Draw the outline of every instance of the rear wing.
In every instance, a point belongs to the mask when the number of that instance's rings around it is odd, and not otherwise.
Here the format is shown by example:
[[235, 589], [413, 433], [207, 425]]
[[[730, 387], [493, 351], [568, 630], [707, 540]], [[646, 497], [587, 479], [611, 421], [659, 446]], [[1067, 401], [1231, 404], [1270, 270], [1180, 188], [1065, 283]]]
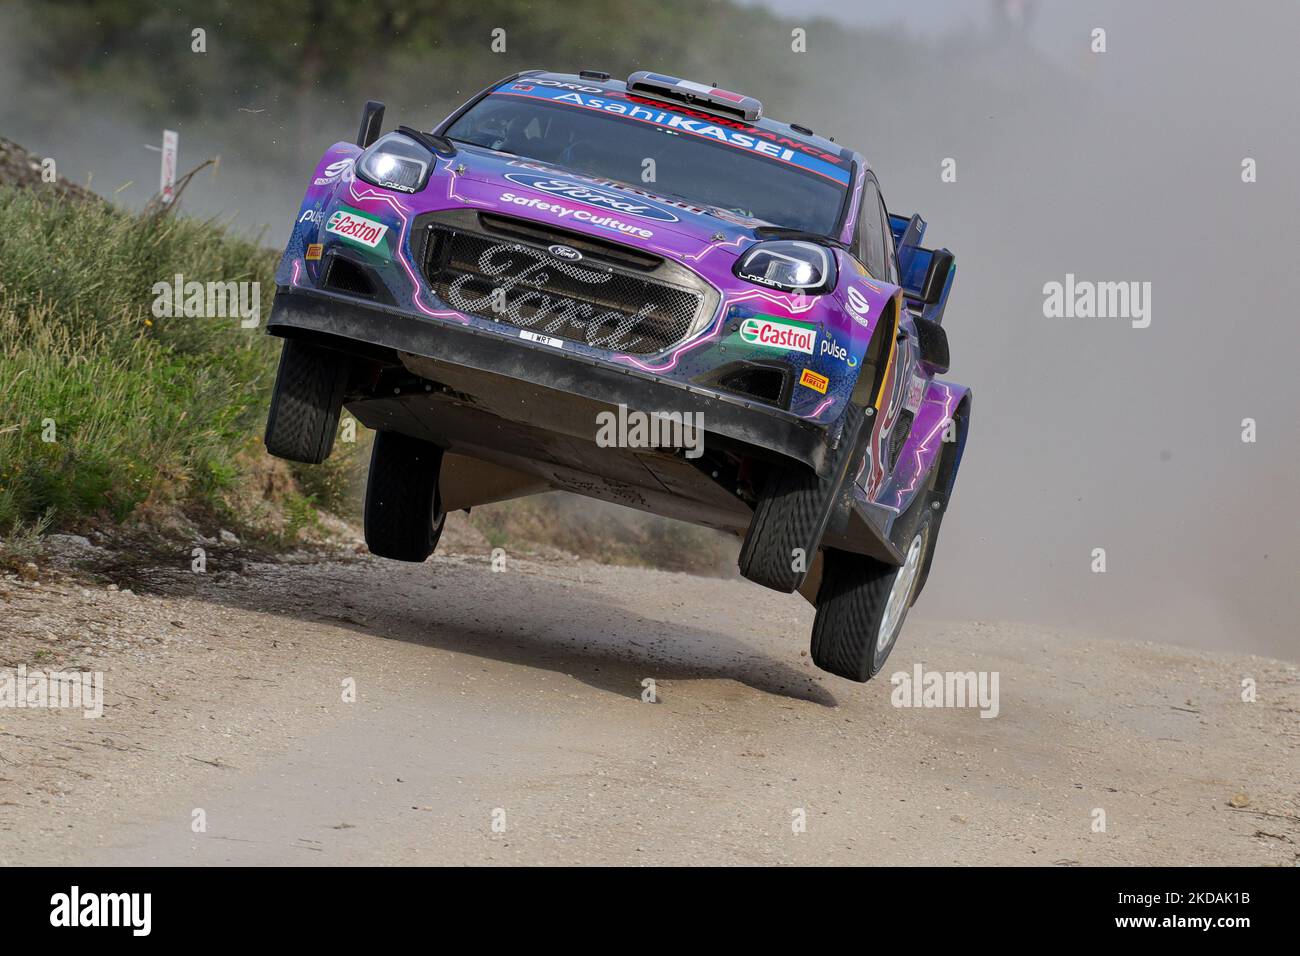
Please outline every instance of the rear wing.
[[890, 226], [896, 248], [903, 292], [911, 309], [930, 321], [941, 322], [955, 275], [955, 256], [947, 249], [931, 250], [920, 246], [926, 227], [925, 221], [918, 215], [907, 217], [889, 214]]

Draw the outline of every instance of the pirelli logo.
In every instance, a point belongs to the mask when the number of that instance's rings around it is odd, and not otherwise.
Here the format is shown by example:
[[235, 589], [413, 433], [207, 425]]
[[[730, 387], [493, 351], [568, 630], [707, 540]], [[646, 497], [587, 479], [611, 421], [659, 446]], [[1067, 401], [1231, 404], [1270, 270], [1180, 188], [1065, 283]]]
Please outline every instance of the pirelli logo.
[[826, 394], [829, 384], [829, 379], [812, 371], [804, 368], [798, 382], [804, 386], [810, 388], [822, 394]]

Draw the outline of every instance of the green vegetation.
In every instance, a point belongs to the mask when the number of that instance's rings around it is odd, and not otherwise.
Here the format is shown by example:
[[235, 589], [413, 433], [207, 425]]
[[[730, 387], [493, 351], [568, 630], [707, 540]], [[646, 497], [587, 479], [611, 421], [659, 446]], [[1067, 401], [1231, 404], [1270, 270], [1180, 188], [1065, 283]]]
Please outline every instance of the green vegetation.
[[[253, 242], [228, 235], [218, 224], [175, 217], [134, 216], [103, 203], [65, 201], [51, 194], [0, 186], [0, 532], [9, 533], [45, 518], [55, 528], [70, 528], [92, 515], [119, 522], [143, 513], [165, 514], [174, 509], [222, 520], [248, 531], [271, 531], [280, 496], [293, 490], [293, 478], [268, 479], [269, 464], [258, 443], [278, 347], [260, 328], [243, 329], [238, 318], [154, 317], [154, 284], [180, 274], [188, 281], [260, 282], [263, 311], [269, 304], [275, 255]], [[291, 526], [311, 523], [305, 498], [287, 513]], [[346, 453], [333, 468], [347, 468]]]

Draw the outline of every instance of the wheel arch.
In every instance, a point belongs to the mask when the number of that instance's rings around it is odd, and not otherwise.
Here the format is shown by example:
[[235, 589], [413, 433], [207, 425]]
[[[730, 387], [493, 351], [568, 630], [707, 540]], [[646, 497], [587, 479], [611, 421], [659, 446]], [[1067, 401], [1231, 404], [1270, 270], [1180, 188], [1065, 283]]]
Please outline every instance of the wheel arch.
[[900, 290], [889, 299], [872, 332], [851, 397], [851, 402], [863, 408], [872, 407], [878, 412], [891, 364], [896, 360], [897, 336], [901, 312], [902, 294]]

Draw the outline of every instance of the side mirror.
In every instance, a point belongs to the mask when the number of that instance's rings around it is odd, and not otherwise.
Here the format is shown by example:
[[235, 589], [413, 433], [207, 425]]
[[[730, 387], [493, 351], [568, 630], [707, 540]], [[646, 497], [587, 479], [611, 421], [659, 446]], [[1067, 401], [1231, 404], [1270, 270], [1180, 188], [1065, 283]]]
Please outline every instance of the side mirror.
[[953, 263], [954, 257], [950, 251], [944, 249], [930, 252], [930, 260], [920, 292], [920, 301], [927, 305], [937, 304], [942, 298]]
[[358, 146], [364, 149], [370, 145], [378, 138], [385, 110], [384, 103], [377, 101], [367, 101], [363, 109], [360, 126], [356, 141]]

